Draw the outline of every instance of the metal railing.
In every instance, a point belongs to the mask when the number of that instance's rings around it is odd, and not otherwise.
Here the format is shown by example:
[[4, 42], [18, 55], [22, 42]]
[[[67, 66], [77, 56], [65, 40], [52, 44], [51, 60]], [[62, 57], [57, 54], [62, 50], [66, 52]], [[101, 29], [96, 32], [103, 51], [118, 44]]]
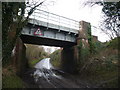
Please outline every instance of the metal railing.
[[29, 17], [31, 18], [42, 21], [49, 23], [47, 24], [51, 23], [60, 26], [58, 27], [62, 26], [77, 30], [79, 30], [79, 21], [78, 21], [71, 19], [61, 16], [57, 15], [53, 13], [48, 12], [40, 9], [36, 9], [32, 15]]

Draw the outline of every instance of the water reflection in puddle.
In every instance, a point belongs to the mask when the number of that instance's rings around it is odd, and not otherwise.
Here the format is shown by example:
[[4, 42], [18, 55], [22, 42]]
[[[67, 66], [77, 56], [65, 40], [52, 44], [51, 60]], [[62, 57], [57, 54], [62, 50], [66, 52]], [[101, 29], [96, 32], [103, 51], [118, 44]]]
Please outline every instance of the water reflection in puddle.
[[54, 69], [54, 68], [50, 62], [50, 58], [46, 58], [44, 59], [43, 59], [34, 66], [36, 69], [36, 70], [33, 74], [34, 78], [36, 82], [41, 78], [43, 78], [47, 80], [49, 82], [50, 79], [48, 79], [53, 77], [56, 78], [61, 79], [61, 76], [60, 75], [56, 75], [55, 72], [54, 73], [52, 69]]
[[50, 58], [47, 58], [43, 59], [35, 65], [35, 68], [38, 69], [44, 69], [42, 68], [47, 69], [53, 69], [54, 68], [50, 62]]

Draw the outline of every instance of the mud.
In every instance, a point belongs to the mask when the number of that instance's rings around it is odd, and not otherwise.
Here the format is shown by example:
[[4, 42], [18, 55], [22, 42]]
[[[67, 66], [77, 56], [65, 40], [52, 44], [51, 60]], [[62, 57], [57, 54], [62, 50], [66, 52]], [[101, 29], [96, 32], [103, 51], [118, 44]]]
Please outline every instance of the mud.
[[38, 75], [40, 74], [35, 74], [36, 69], [31, 69], [29, 70], [25, 73], [24, 73], [23, 77], [22, 77], [24, 81], [26, 86], [24, 87], [29, 88], [91, 88], [91, 85], [89, 85], [83, 82], [79, 79], [73, 75], [66, 73], [60, 70], [47, 70], [49, 69], [38, 70], [43, 74]]

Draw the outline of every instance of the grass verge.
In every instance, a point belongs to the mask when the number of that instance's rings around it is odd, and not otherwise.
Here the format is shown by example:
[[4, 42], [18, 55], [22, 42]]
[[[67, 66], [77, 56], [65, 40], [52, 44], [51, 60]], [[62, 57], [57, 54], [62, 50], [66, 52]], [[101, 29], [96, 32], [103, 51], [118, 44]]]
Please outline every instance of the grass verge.
[[25, 88], [24, 83], [20, 77], [15, 74], [15, 68], [14, 68], [10, 66], [6, 67], [8, 68], [3, 68], [3, 72], [2, 81], [2, 88], [24, 88], [24, 86]]

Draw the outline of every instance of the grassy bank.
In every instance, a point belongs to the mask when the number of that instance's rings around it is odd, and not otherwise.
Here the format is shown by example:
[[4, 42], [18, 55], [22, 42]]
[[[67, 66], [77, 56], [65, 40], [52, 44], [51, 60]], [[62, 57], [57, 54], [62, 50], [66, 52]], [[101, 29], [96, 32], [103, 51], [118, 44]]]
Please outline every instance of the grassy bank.
[[60, 61], [61, 54], [61, 50], [59, 49], [57, 50], [52, 53], [51, 53], [49, 57], [51, 58], [51, 64], [55, 67], [60, 68], [61, 60]]
[[80, 67], [80, 73], [81, 79], [88, 80], [86, 81], [98, 87], [101, 87], [114, 88], [118, 87], [118, 60], [119, 59], [118, 54], [118, 40], [116, 37], [115, 39], [105, 43], [104, 42], [102, 48], [98, 49], [100, 50], [96, 52], [98, 53], [93, 54], [90, 58], [89, 57], [87, 61], [83, 66], [85, 67], [81, 69]]
[[16, 75], [15, 71], [16, 73], [16, 71], [14, 67], [10, 66], [6, 67], [4, 67], [3, 70], [2, 83], [2, 87], [5, 88], [24, 88], [25, 87], [24, 83], [20, 77]]
[[47, 58], [48, 57], [48, 53], [46, 52], [45, 51], [43, 47], [41, 47], [38, 45], [26, 44], [26, 56], [28, 60], [29, 65], [32, 69], [34, 66], [34, 65], [44, 58]]

